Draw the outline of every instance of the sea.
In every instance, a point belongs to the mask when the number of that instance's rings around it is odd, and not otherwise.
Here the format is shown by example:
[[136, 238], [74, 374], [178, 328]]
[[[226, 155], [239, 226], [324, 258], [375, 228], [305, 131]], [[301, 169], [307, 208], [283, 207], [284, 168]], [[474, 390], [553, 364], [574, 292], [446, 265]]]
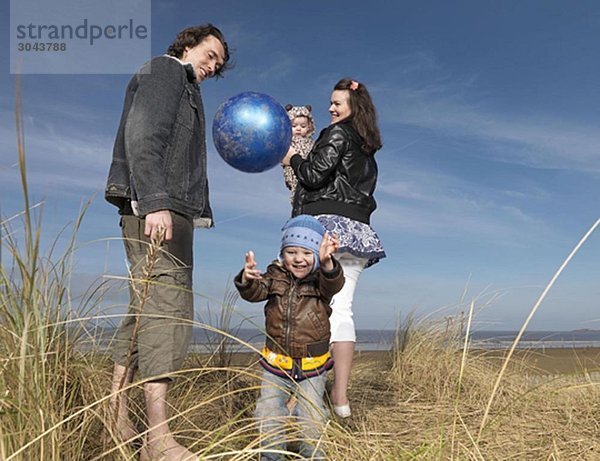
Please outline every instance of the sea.
[[[521, 349], [568, 348], [600, 348], [600, 330], [585, 330], [559, 331], [533, 331], [525, 332], [516, 346]], [[198, 352], [214, 351], [214, 346], [225, 340], [229, 348], [241, 351], [261, 348], [264, 343], [264, 335], [261, 331], [253, 329], [235, 329], [230, 332], [236, 339], [227, 339], [221, 334], [212, 333], [201, 329], [194, 329], [192, 349]], [[396, 330], [359, 329], [357, 333], [356, 351], [382, 351], [391, 350], [396, 342]], [[469, 349], [506, 349], [511, 347], [519, 331], [490, 331], [483, 330], [470, 332]], [[458, 347], [462, 347], [465, 338], [453, 338]]]
[[[190, 350], [196, 352], [213, 353], [220, 344], [225, 344], [228, 350], [234, 352], [248, 352], [262, 349], [265, 338], [264, 333], [260, 330], [248, 328], [232, 328], [227, 335], [195, 327], [193, 331], [193, 338]], [[520, 349], [573, 348], [600, 348], [600, 330], [583, 329], [567, 331], [526, 331], [516, 346]], [[397, 330], [383, 329], [358, 329], [357, 334], [356, 351], [387, 351], [392, 350], [396, 343]], [[503, 331], [495, 330], [477, 330], [470, 333], [469, 344], [469, 349], [507, 349], [511, 347], [519, 331], [507, 330]], [[109, 348], [115, 333], [115, 328], [97, 326], [93, 328], [86, 328], [87, 333], [80, 344], [85, 349], [104, 349]], [[464, 344], [464, 337], [456, 335], [451, 338], [452, 343], [458, 348], [462, 348]]]

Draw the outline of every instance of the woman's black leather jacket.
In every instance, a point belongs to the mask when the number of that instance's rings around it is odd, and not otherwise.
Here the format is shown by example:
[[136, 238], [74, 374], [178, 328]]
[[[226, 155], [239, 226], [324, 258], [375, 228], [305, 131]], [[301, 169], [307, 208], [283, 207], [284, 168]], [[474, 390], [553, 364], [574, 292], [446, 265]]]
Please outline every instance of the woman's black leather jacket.
[[369, 224], [371, 213], [376, 209], [376, 202], [373, 196], [376, 185], [378, 170], [374, 155], [365, 153], [362, 148], [362, 139], [352, 125], [350, 120], [346, 120], [333, 124], [322, 130], [310, 154], [304, 159], [299, 155], [295, 155], [291, 158], [290, 163], [299, 181], [294, 200], [292, 215], [307, 214], [313, 215], [324, 214], [336, 214]]

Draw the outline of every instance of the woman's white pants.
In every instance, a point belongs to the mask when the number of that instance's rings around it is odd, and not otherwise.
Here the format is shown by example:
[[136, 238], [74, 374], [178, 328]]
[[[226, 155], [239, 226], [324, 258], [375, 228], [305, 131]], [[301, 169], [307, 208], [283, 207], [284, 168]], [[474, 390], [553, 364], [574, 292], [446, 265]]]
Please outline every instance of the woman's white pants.
[[340, 253], [335, 255], [342, 268], [345, 279], [345, 283], [341, 291], [334, 296], [331, 302], [332, 314], [330, 318], [331, 330], [331, 343], [336, 342], [348, 341], [352, 342], [356, 342], [356, 335], [352, 309], [353, 300], [356, 287], [359, 278], [368, 260], [364, 258], [360, 258], [348, 253]]

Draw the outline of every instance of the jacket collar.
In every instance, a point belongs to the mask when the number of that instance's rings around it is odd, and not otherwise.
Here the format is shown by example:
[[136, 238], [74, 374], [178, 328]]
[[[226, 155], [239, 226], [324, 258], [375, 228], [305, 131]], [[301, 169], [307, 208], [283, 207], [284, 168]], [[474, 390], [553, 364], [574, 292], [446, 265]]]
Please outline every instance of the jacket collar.
[[196, 84], [196, 76], [195, 72], [191, 63], [185, 63], [183, 62], [178, 58], [174, 56], [167, 54], [163, 55], [165, 56], [175, 60], [181, 64], [184, 68], [188, 82]]
[[196, 84], [196, 75], [192, 65], [193, 64], [187, 63], [183, 65], [185, 70], [188, 81], [188, 82]]
[[349, 131], [350, 134], [355, 138], [355, 142], [359, 143], [361, 146], [362, 142], [362, 138], [354, 127], [352, 123], [352, 121], [351, 117], [342, 120], [331, 125], [334, 125], [342, 127]]

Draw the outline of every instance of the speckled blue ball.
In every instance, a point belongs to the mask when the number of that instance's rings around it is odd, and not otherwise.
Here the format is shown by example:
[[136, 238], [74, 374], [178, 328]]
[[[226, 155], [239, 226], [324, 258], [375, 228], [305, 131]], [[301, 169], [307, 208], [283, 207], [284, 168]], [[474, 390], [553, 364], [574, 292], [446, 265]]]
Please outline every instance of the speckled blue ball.
[[244, 92], [230, 98], [220, 106], [215, 116], [212, 129], [213, 139], [217, 152], [230, 166], [245, 172], [263, 172], [279, 164], [289, 149], [292, 136], [291, 123], [285, 110], [276, 100], [265, 94], [254, 92]]

